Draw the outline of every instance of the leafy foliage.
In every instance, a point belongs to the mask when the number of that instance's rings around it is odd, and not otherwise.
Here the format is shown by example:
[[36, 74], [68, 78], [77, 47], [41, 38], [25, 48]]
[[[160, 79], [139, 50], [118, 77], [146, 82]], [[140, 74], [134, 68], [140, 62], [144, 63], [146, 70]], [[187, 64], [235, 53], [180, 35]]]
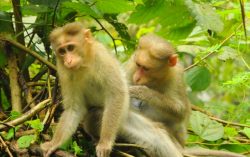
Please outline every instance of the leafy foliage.
[[214, 141], [219, 139], [223, 137], [224, 133], [224, 129], [222, 125], [222, 124], [219, 123], [208, 118], [208, 116], [197, 111], [193, 111], [190, 118], [190, 123], [192, 128], [194, 132], [202, 138], [209, 141]]
[[196, 67], [187, 72], [185, 76], [187, 84], [190, 86], [193, 91], [200, 91], [204, 90], [208, 87], [211, 82], [211, 75], [209, 71], [206, 67], [202, 66], [197, 66], [199, 67]]
[[[245, 144], [250, 142], [250, 116], [249, 112], [250, 106], [250, 78], [249, 31], [250, 5], [249, 1], [244, 1], [245, 10], [241, 10], [239, 1], [177, 0], [58, 0], [21, 0], [21, 11], [24, 29], [18, 33], [10, 0], [0, 0], [0, 6], [0, 101], [0, 108], [8, 116], [7, 120], [13, 120], [23, 115], [19, 112], [11, 111], [11, 92], [8, 63], [9, 47], [19, 58], [18, 68], [20, 76], [18, 80], [22, 88], [22, 95], [23, 112], [27, 111], [46, 98], [50, 97], [55, 84], [55, 72], [48, 70], [46, 65], [37, 61], [36, 57], [31, 56], [15, 48], [11, 45], [6, 45], [2, 38], [12, 40], [24, 33], [25, 46], [42, 57], [55, 65], [55, 59], [50, 47], [48, 35], [53, 28], [74, 21], [79, 21], [92, 31], [96, 38], [113, 50], [122, 63], [132, 54], [138, 40], [145, 33], [154, 32], [175, 44], [182, 63], [187, 67], [195, 63], [197, 65], [185, 72], [185, 79], [187, 83], [190, 99], [192, 104], [200, 107], [202, 112], [193, 111], [190, 122], [190, 131], [187, 146], [208, 146], [212, 149], [223, 149], [243, 153], [250, 153], [250, 146]], [[3, 136], [5, 140], [16, 140], [15, 133], [21, 130], [34, 129], [34, 133], [20, 137], [17, 141], [20, 148], [26, 148], [35, 142], [40, 142], [39, 134], [48, 129], [48, 124], [42, 124], [43, 111], [25, 123], [26, 125], [22, 125], [9, 129]], [[86, 141], [74, 137], [63, 150], [68, 150], [80, 156], [94, 152]], [[246, 32], [243, 28], [242, 17], [246, 18]], [[224, 123], [214, 120], [219, 118], [223, 119]], [[32, 97], [32, 101], [27, 99], [28, 95]], [[214, 116], [211, 121], [210, 112]]]

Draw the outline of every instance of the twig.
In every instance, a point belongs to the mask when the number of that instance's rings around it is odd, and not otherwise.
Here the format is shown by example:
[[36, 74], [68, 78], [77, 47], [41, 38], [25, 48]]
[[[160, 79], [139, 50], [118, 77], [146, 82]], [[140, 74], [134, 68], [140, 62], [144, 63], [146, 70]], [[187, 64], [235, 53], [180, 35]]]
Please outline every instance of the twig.
[[115, 143], [114, 146], [119, 147], [132, 147], [141, 149], [145, 149], [144, 148], [138, 145], [134, 144], [120, 143]]
[[24, 114], [20, 117], [11, 121], [5, 123], [7, 124], [5, 125], [0, 124], [2, 125], [0, 125], [0, 130], [2, 130], [7, 127], [5, 126], [7, 125], [14, 126], [18, 125], [24, 122], [32, 117], [37, 113], [46, 107], [47, 105], [51, 100], [52, 99], [47, 99], [43, 101], [38, 104], [30, 110]]
[[216, 146], [229, 145], [227, 144], [232, 145], [249, 145], [250, 143], [221, 143], [217, 144], [215, 143], [213, 144], [209, 143], [195, 142], [187, 142], [187, 144], [196, 144], [210, 146]]
[[46, 60], [38, 54], [35, 52], [31, 50], [19, 43], [15, 41], [1, 37], [0, 36], [0, 41], [4, 41], [11, 44], [12, 45], [17, 48], [31, 55], [41, 62], [45, 64], [50, 68], [56, 71], [56, 66], [50, 62]]
[[114, 150], [115, 153], [121, 156], [126, 157], [135, 157], [135, 156], [128, 154], [124, 152], [118, 150]]
[[227, 125], [231, 125], [243, 127], [247, 127], [250, 128], [250, 126], [245, 124], [235, 123], [236, 122], [231, 122], [224, 120], [220, 119], [216, 117], [210, 113], [196, 106], [192, 105], [192, 108], [193, 110], [201, 112], [207, 115], [209, 115], [207, 116], [211, 119]]
[[92, 16], [91, 17], [101, 26], [102, 30], [103, 30], [109, 35], [113, 42], [115, 50], [116, 55], [117, 53], [117, 47], [115, 41], [117, 39], [113, 38], [113, 37], [110, 33], [102, 24], [98, 19]]
[[[193, 64], [188, 67], [183, 70], [186, 71], [196, 66], [202, 61], [209, 57], [211, 55], [217, 51], [213, 51], [209, 53], [205, 56]], [[220, 45], [220, 47], [226, 43], [230, 38], [236, 34], [236, 31], [232, 33], [218, 45]], [[235, 29], [238, 30], [241, 26], [242, 28], [242, 24], [241, 24]]]
[[57, 0], [56, 6], [55, 6], [53, 14], [52, 23], [52, 28], [56, 27], [55, 26], [55, 21], [56, 13], [60, 0]]
[[14, 157], [13, 156], [8, 147], [4, 140], [3, 141], [2, 136], [0, 136], [0, 140], [4, 147], [6, 152], [7, 152], [10, 157]]
[[118, 147], [127, 147], [136, 148], [137, 149], [147, 157], [149, 157], [149, 156], [145, 150], [144, 151], [144, 147], [139, 146], [139, 145], [127, 143], [115, 143], [115, 145], [113, 146]]
[[185, 157], [198, 157], [196, 156], [195, 156], [187, 154], [183, 154], [184, 156]]

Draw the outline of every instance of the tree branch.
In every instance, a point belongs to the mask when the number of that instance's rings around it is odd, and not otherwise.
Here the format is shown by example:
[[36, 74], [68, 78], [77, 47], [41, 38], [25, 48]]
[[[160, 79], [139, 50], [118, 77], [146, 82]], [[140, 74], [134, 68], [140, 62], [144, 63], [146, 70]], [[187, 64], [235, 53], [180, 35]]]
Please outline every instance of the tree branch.
[[0, 41], [2, 41], [6, 42], [19, 49], [31, 55], [44, 64], [46, 64], [50, 69], [51, 67], [51, 69], [56, 71], [56, 66], [50, 62], [45, 59], [35, 52], [31, 50], [19, 43], [15, 41], [9, 39], [3, 38], [5, 37], [0, 37]]
[[5, 127], [9, 125], [12, 126], [16, 126], [20, 124], [21, 124], [26, 121], [32, 117], [37, 113], [39, 112], [47, 106], [47, 104], [51, 102], [51, 99], [47, 99], [43, 101], [38, 104], [30, 110], [24, 114], [20, 117], [11, 121], [7, 122], [6, 125], [0, 124], [0, 130], [4, 130], [2, 129], [7, 128]]
[[[217, 51], [211, 51], [213, 52], [209, 52], [207, 55], [203, 57], [199, 60], [193, 64], [188, 67], [183, 70], [186, 71], [196, 66], [202, 61], [209, 57], [210, 56]], [[232, 33], [218, 45], [220, 45], [220, 48], [232, 37], [235, 35], [237, 30], [240, 29], [240, 26], [241, 28], [243, 24], [240, 24], [236, 29], [236, 31], [235, 31]]]

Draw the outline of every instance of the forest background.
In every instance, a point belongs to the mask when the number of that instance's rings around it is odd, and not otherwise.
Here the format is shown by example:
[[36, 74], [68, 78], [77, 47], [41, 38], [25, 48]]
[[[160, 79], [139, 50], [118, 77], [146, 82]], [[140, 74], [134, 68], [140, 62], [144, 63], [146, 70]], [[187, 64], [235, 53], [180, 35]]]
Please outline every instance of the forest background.
[[[185, 80], [188, 86], [187, 90], [194, 109], [190, 118], [189, 133], [186, 145], [237, 152], [248, 155], [250, 154], [250, 48], [249, 40], [250, 28], [250, 2], [242, 0], [0, 0], [0, 7], [0, 132], [0, 156], [6, 156], [21, 153], [27, 153], [30, 146], [41, 142], [41, 136], [46, 136], [45, 132], [49, 130], [53, 117], [58, 117], [61, 100], [56, 73], [55, 62], [55, 57], [51, 49], [48, 36], [52, 29], [73, 21], [81, 21], [86, 28], [90, 28], [96, 38], [107, 46], [123, 64], [135, 50], [138, 39], [144, 34], [153, 32], [174, 44], [181, 62], [185, 68]], [[61, 148], [79, 156], [93, 153], [93, 148], [87, 140], [74, 135], [70, 141]]]

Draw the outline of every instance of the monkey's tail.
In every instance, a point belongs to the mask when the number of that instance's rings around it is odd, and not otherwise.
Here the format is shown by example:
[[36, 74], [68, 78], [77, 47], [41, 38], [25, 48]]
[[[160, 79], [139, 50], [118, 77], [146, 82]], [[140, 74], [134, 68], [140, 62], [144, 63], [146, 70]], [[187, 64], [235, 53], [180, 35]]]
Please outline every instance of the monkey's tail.
[[153, 122], [139, 114], [135, 113], [131, 111], [127, 119], [123, 125], [120, 132], [123, 137], [129, 142], [134, 143], [140, 146], [144, 147], [144, 149], [150, 157], [182, 157], [182, 153], [178, 149], [165, 130], [156, 127]]
[[243, 155], [231, 152], [217, 150], [213, 150], [202, 148], [185, 148], [183, 154], [186, 155], [192, 155], [200, 157], [245, 157], [247, 156]]

